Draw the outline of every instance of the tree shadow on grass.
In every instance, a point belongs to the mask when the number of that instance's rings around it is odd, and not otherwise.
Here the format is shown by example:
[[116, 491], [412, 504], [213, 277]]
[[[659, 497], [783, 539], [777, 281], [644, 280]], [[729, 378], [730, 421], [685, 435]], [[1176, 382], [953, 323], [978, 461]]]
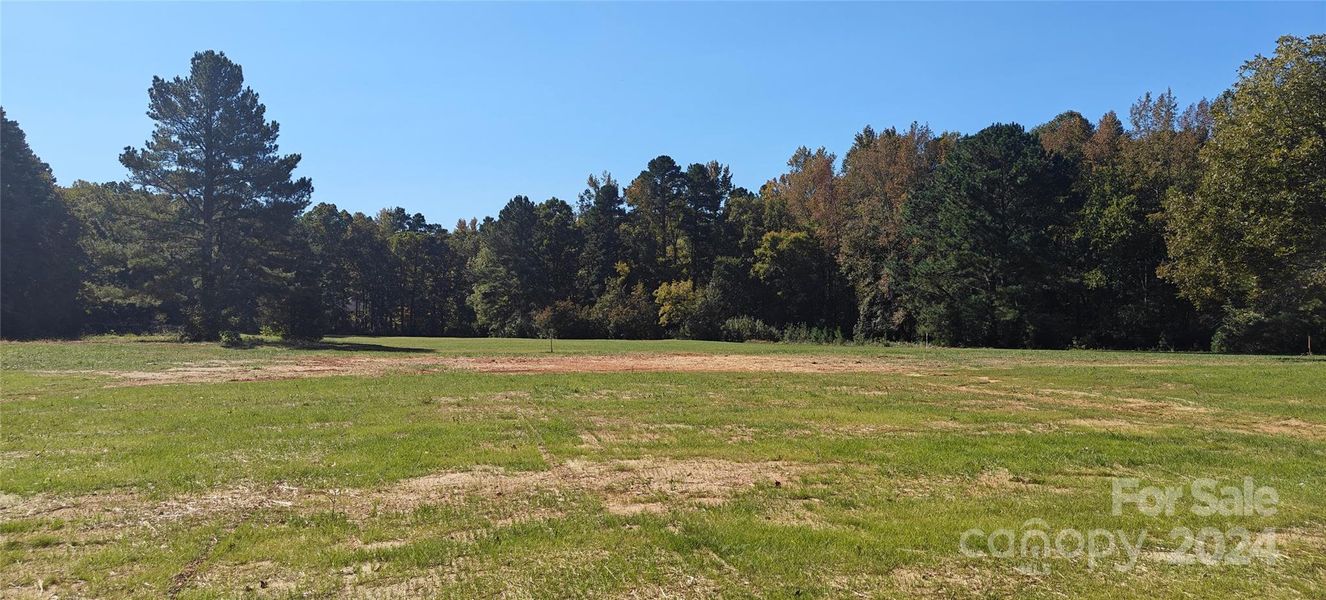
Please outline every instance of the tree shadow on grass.
[[1274, 360], [1282, 362], [1309, 363], [1326, 363], [1326, 355], [1299, 355], [1295, 356], [1277, 356], [1273, 357]]

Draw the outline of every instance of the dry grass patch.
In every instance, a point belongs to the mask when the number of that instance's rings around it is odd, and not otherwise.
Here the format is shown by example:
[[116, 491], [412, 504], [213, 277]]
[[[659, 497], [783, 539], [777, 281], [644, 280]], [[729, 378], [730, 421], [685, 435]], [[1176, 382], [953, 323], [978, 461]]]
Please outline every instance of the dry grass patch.
[[834, 527], [820, 514], [820, 508], [824, 501], [817, 498], [810, 498], [802, 500], [789, 500], [779, 509], [771, 512], [764, 517], [767, 521], [776, 525], [790, 527], [800, 527], [818, 530], [828, 529]]
[[583, 449], [600, 449], [607, 445], [621, 445], [675, 442], [676, 437], [675, 432], [681, 430], [693, 430], [693, 425], [666, 423], [661, 424], [637, 423], [621, 418], [610, 418], [592, 415], [589, 419], [590, 428], [580, 431], [578, 435], [581, 441], [579, 447]]
[[1276, 421], [1253, 424], [1252, 429], [1260, 433], [1272, 435], [1282, 435], [1317, 440], [1326, 439], [1326, 424], [1308, 422], [1295, 418], [1290, 418]]
[[1007, 598], [1017, 596], [1019, 591], [1037, 580], [1037, 576], [1018, 572], [1011, 573], [989, 568], [978, 568], [974, 566], [947, 565], [940, 567], [898, 567], [891, 574], [891, 584], [907, 597], [948, 598]]
[[916, 498], [953, 499], [991, 496], [1014, 493], [1021, 494], [1048, 493], [1068, 493], [1072, 490], [1055, 486], [1014, 474], [1002, 467], [983, 471], [975, 476], [966, 477], [944, 476], [932, 476], [896, 478], [893, 489], [900, 496]]
[[377, 376], [393, 373], [426, 371], [433, 362], [426, 358], [411, 357], [391, 358], [368, 357], [309, 356], [293, 360], [261, 361], [235, 360], [215, 360], [182, 363], [162, 370], [41, 370], [33, 372], [45, 375], [88, 375], [112, 378], [116, 380], [110, 387], [158, 385], [189, 383], [215, 383], [293, 379], [299, 378], [348, 375]]
[[1057, 422], [1058, 424], [1075, 427], [1079, 427], [1097, 431], [1108, 431], [1126, 433], [1151, 433], [1157, 431], [1157, 427], [1152, 425], [1119, 419], [1101, 418], [1074, 418]]
[[615, 514], [633, 514], [643, 512], [660, 512], [686, 505], [716, 505], [760, 483], [778, 486], [786, 485], [807, 469], [808, 465], [778, 461], [746, 463], [709, 459], [675, 460], [638, 459], [599, 463], [573, 460], [551, 471], [562, 482], [574, 488], [592, 491], [602, 500], [606, 509]]
[[271, 561], [260, 561], [238, 564], [223, 563], [207, 565], [182, 586], [181, 590], [193, 588], [233, 590], [252, 597], [267, 598], [278, 597], [282, 598], [294, 596], [307, 582], [301, 573], [281, 566]]
[[330, 510], [359, 520], [381, 512], [405, 512], [424, 505], [455, 502], [470, 495], [504, 503], [526, 504], [534, 492], [561, 490], [587, 492], [600, 499], [608, 511], [621, 514], [664, 511], [687, 506], [718, 504], [758, 484], [787, 485], [809, 469], [809, 465], [777, 461], [748, 463], [711, 459], [674, 460], [649, 458], [603, 462], [572, 460], [545, 471], [520, 472], [491, 467], [439, 473], [408, 479], [378, 489], [306, 489], [279, 483], [267, 486], [239, 486], [156, 501], [134, 492], [112, 491], [69, 497], [41, 495], [25, 498], [7, 495], [0, 509], [0, 519], [55, 518], [85, 522], [100, 530], [249, 513], [262, 509], [288, 509], [302, 514]]

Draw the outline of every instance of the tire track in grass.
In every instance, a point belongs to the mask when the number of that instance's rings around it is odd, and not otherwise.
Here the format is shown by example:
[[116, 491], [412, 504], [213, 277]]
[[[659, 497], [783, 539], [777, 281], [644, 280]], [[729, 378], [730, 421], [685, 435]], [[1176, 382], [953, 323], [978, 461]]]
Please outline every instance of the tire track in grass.
[[239, 527], [253, 517], [249, 516], [234, 522], [221, 533], [211, 536], [210, 540], [202, 551], [185, 565], [171, 580], [171, 585], [167, 592], [167, 597], [172, 599], [177, 598], [182, 591], [187, 588], [197, 574], [200, 568], [212, 555], [222, 538], [230, 538]]

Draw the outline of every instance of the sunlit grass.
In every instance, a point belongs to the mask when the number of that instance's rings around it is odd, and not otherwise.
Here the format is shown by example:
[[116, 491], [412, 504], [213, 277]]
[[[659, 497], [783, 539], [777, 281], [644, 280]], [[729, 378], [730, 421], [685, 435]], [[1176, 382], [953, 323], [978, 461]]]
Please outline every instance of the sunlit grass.
[[[556, 353], [677, 353], [822, 355], [847, 352], [917, 365], [916, 373], [583, 373], [493, 374], [461, 371], [122, 387], [103, 371], [160, 370], [199, 361], [276, 361], [321, 354], [403, 356], [401, 348], [448, 356], [546, 355], [548, 341], [338, 337], [325, 346], [295, 350], [272, 343], [241, 349], [133, 338], [98, 338], [84, 342], [4, 344], [0, 397], [3, 590], [101, 596], [366, 595], [653, 596], [1126, 597], [1309, 596], [1319, 591], [1326, 564], [1326, 410], [1321, 392], [1326, 363], [1304, 359], [1148, 353], [963, 350], [911, 347], [556, 340]], [[968, 528], [1016, 527], [1034, 517], [1059, 527], [1155, 530], [1152, 551], [1173, 548], [1162, 538], [1174, 526], [1288, 530], [1276, 565], [1176, 566], [1149, 558], [1127, 574], [1066, 559], [1030, 574], [1017, 562], [961, 556], [958, 538]], [[1281, 497], [1276, 515], [1245, 517], [1110, 515], [1111, 476], [1137, 477], [1154, 484], [1181, 484], [1199, 477], [1274, 486]], [[655, 463], [683, 481], [689, 470], [711, 469], [740, 484], [714, 497], [688, 492], [685, 481], [640, 483]], [[505, 483], [420, 496], [416, 478], [477, 470]], [[220, 493], [234, 504], [205, 500]]]

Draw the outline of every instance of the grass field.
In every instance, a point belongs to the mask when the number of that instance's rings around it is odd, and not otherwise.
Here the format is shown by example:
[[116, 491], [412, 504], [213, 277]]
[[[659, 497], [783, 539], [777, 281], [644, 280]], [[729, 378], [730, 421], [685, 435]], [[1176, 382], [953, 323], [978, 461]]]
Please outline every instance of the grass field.
[[[799, 597], [1308, 598], [1326, 595], [1326, 362], [1310, 358], [1070, 351], [1013, 351], [688, 342], [558, 341], [477, 339], [337, 338], [315, 348], [293, 349], [269, 343], [241, 350], [144, 338], [99, 338], [80, 342], [5, 343], [0, 376], [0, 597], [124, 597]], [[1115, 478], [1136, 478], [1142, 485], [1186, 486], [1199, 477], [1239, 486], [1249, 477], [1277, 492], [1274, 514], [1198, 515], [1186, 496], [1172, 515], [1112, 510]], [[1053, 537], [1065, 530], [1147, 533], [1133, 563], [1122, 549], [1099, 561], [1069, 554], [1002, 554], [984, 533], [1008, 528], [1021, 544], [1032, 518]], [[1274, 529], [1274, 547], [1246, 548], [1238, 531]], [[1211, 528], [1191, 547], [1170, 535], [1174, 527]], [[964, 531], [982, 530], [968, 541], [983, 552], [963, 552]]]

